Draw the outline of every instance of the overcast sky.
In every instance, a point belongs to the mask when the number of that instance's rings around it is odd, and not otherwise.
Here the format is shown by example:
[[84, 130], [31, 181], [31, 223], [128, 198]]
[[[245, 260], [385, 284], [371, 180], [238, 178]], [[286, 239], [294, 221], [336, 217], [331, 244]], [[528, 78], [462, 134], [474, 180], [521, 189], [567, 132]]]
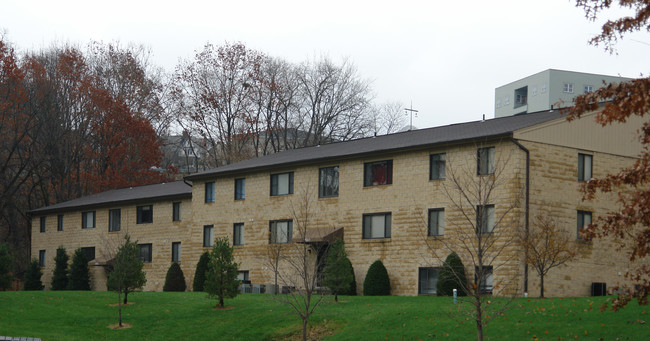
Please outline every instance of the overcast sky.
[[200, 1], [196, 0], [170, 1], [114, 0], [110, 1], [0, 0], [0, 30], [5, 30], [6, 38], [20, 50], [36, 50], [50, 46], [54, 41], [85, 45], [91, 40], [141, 44], [152, 49], [154, 63], [172, 72], [180, 57], [187, 60], [206, 43], [243, 42], [249, 47], [297, 63], [325, 54], [337, 62], [346, 57], [355, 64], [363, 77], [372, 81], [376, 102], [399, 101], [420, 111], [413, 124], [420, 128], [477, 120], [484, 114], [489, 118], [494, 116], [494, 88], [549, 68], [632, 77], [650, 73], [650, 34], [631, 35], [618, 44], [618, 55], [609, 55], [603, 48], [588, 45], [589, 38], [598, 33], [602, 22], [593, 23], [586, 20], [583, 11], [568, 0], [544, 0], [390, 1], [302, 1], [266, 0]]

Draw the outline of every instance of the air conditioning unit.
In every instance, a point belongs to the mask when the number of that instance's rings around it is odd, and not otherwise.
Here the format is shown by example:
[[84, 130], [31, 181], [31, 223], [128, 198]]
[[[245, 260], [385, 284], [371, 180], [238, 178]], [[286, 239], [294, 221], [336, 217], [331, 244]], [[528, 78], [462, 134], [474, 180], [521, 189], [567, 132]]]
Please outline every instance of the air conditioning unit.
[[252, 291], [251, 285], [249, 284], [244, 284], [240, 285], [240, 292], [243, 293], [251, 293]]

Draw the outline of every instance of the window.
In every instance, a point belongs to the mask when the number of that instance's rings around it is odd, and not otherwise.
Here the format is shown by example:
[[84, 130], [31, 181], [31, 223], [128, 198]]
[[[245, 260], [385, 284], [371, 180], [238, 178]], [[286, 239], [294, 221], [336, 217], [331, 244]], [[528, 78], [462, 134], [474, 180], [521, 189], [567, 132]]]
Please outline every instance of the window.
[[437, 294], [437, 284], [439, 271], [437, 268], [428, 267], [424, 268], [419, 268], [419, 279], [418, 294], [425, 295], [433, 295]]
[[588, 211], [578, 211], [577, 214], [577, 239], [584, 239], [581, 235], [581, 231], [587, 227], [592, 223], [592, 213]]
[[215, 183], [213, 182], [206, 182], [205, 185], [205, 203], [212, 203], [215, 201], [214, 194], [214, 187]]
[[480, 233], [492, 233], [493, 231], [495, 222], [494, 217], [494, 205], [481, 205], [477, 207], [477, 227]]
[[137, 206], [136, 208], [137, 212], [137, 216], [136, 223], [139, 224], [152, 223], [153, 221], [153, 210], [152, 205], [147, 205], [145, 206]]
[[536, 86], [532, 88], [532, 94], [533, 96], [537, 96], [538, 90], [538, 89]]
[[109, 211], [109, 232], [113, 232], [120, 231], [121, 227], [121, 209], [112, 209], [110, 210]]
[[203, 231], [203, 246], [206, 247], [212, 247], [214, 244], [214, 232], [213, 225], [205, 225]]
[[45, 267], [46, 265], [46, 250], [39, 250], [39, 266], [41, 267]]
[[143, 262], [147, 263], [151, 263], [152, 261], [152, 244], [138, 244], [139, 252], [139, 259]]
[[286, 172], [288, 173], [271, 174], [271, 196], [287, 195], [293, 193], [294, 177], [293, 172]]
[[95, 211], [90, 211], [86, 212], [82, 212], [82, 229], [93, 228], [95, 227]]
[[338, 197], [339, 185], [339, 166], [335, 166], [331, 167], [319, 168], [319, 197], [323, 198], [328, 197]]
[[541, 88], [541, 92], [542, 94], [546, 93], [547, 89], [547, 85], [548, 84], [544, 83]]
[[363, 214], [363, 239], [391, 238], [391, 213], [376, 213], [374, 214]]
[[500, 108], [502, 106], [501, 101], [501, 99], [497, 99], [496, 102], [496, 108]]
[[514, 93], [515, 102], [514, 106], [515, 108], [526, 105], [527, 103], [528, 89], [527, 85], [523, 87], [515, 90]]
[[504, 99], [504, 105], [508, 105], [510, 104], [510, 100], [509, 96], [506, 96]]
[[172, 256], [171, 261], [174, 262], [180, 262], [181, 260], [181, 242], [172, 242]]
[[287, 243], [291, 241], [292, 237], [292, 220], [279, 220], [277, 221], [270, 221], [269, 227], [270, 231], [269, 238], [270, 238], [269, 243]]
[[243, 245], [244, 243], [244, 223], [235, 223], [233, 226], [233, 245]]
[[584, 88], [584, 94], [586, 94], [592, 92], [593, 92], [593, 86], [589, 85], [585, 85]]
[[445, 179], [446, 157], [446, 153], [441, 153], [439, 154], [434, 154], [430, 155], [430, 180]]
[[40, 217], [40, 233], [42, 233], [46, 232], [46, 217]]
[[235, 188], [234, 199], [237, 200], [241, 200], [245, 199], [245, 178], [241, 178], [239, 179], [235, 179]]
[[82, 252], [85, 254], [87, 261], [91, 261], [95, 259], [95, 247], [82, 247]]
[[563, 86], [563, 92], [566, 93], [573, 93], [574, 91], [574, 84], [572, 83], [564, 83]]
[[428, 226], [428, 236], [438, 236], [444, 234], [444, 209], [440, 208], [435, 209], [429, 209]]
[[482, 175], [493, 174], [495, 170], [495, 147], [488, 147], [486, 148], [479, 148], [477, 154], [477, 174]]
[[64, 227], [64, 214], [63, 216], [62, 214], [57, 216], [57, 231], [63, 231]]
[[586, 154], [578, 154], [578, 181], [586, 181], [591, 180], [592, 176], [593, 156]]
[[478, 284], [479, 290], [481, 294], [492, 294], [493, 290], [493, 266], [482, 266], [483, 271], [479, 271], [480, 268], [477, 265], [475, 268], [475, 284]]
[[393, 165], [392, 160], [385, 160], [387, 161], [370, 162], [364, 164], [364, 187], [371, 186], [381, 185], [392, 184], [393, 169], [392, 168]]
[[181, 221], [181, 202], [174, 202], [173, 205], [173, 218], [172, 216], [173, 221]]
[[237, 279], [241, 281], [243, 285], [244, 284], [250, 284], [249, 276], [249, 272], [248, 270], [244, 270], [242, 271], [238, 271], [238, 274]]

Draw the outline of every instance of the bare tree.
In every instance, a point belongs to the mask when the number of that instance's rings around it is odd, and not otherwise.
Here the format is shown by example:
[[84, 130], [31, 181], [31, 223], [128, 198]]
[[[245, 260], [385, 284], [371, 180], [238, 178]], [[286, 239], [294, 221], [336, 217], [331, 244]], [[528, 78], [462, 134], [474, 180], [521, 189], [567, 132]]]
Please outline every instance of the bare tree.
[[337, 65], [327, 58], [323, 57], [315, 62], [305, 62], [297, 70], [297, 80], [299, 85], [300, 107], [298, 122], [303, 123], [297, 129], [303, 130], [306, 134], [302, 140], [302, 146], [312, 146], [338, 140], [343, 141], [367, 135], [370, 128], [370, 122], [366, 117], [366, 113], [370, 106], [371, 97], [370, 83], [360, 77], [355, 66], [345, 59], [341, 65]]
[[285, 229], [277, 228], [270, 233], [277, 233], [275, 240], [271, 235], [271, 241], [287, 240], [286, 248], [283, 252], [277, 273], [280, 283], [290, 288], [288, 293], [276, 297], [279, 301], [290, 306], [300, 317], [302, 321], [302, 339], [307, 341], [308, 321], [325, 297], [319, 287], [320, 280], [322, 276], [321, 271], [328, 245], [323, 243], [313, 244], [309, 241], [319, 237], [319, 230], [311, 227], [311, 198], [309, 190], [304, 190], [300, 198], [300, 203], [291, 203], [292, 227]]
[[540, 298], [544, 298], [544, 278], [550, 269], [566, 264], [576, 258], [578, 254], [576, 247], [575, 240], [567, 231], [558, 227], [558, 222], [554, 219], [545, 215], [537, 215], [532, 225], [532, 229], [520, 231], [518, 242], [525, 251], [526, 258], [526, 262], [534, 267], [540, 278]]
[[[501, 315], [508, 307], [511, 300], [494, 300], [491, 295], [508, 296], [513, 298], [517, 292], [519, 254], [516, 249], [517, 232], [521, 223], [518, 215], [522, 189], [512, 185], [521, 182], [515, 167], [509, 164], [512, 151], [502, 144], [498, 144], [498, 152], [494, 145], [477, 146], [475, 157], [462, 156], [457, 158], [452, 154], [446, 155], [446, 172], [440, 173], [445, 180], [441, 182], [446, 204], [444, 220], [448, 226], [436, 225], [440, 216], [430, 218], [424, 238], [436, 263], [442, 264], [446, 255], [452, 252], [456, 252], [469, 268], [464, 271], [474, 275], [474, 279], [461, 284], [469, 296], [460, 298], [460, 302], [470, 305], [472, 309], [467, 312], [476, 324], [477, 340], [483, 340], [485, 326], [494, 318]], [[453, 275], [461, 279], [461, 273]], [[461, 149], [460, 153], [467, 153]]]
[[195, 128], [203, 138], [210, 142], [206, 151], [214, 160], [214, 166], [226, 164], [249, 157], [250, 136], [255, 133], [248, 130], [255, 89], [260, 81], [260, 68], [266, 56], [257, 51], [246, 48], [243, 44], [237, 43], [216, 47], [207, 43], [203, 51], [197, 53], [193, 62], [186, 62], [178, 66], [176, 78], [177, 84], [174, 93], [176, 100], [181, 102], [179, 109], [185, 116], [183, 120], [192, 122]]
[[392, 101], [390, 102], [386, 102], [374, 108], [371, 114], [371, 118], [373, 122], [374, 129], [374, 133], [378, 135], [388, 134], [397, 132], [406, 125], [406, 117], [403, 103], [396, 101]]

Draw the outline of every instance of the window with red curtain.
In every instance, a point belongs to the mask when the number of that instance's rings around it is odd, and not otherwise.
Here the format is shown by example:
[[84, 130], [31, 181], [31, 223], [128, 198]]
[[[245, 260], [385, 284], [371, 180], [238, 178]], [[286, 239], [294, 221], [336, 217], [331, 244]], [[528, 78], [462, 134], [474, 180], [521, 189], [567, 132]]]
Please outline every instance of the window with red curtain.
[[386, 161], [381, 161], [366, 163], [364, 165], [364, 186], [372, 186], [381, 185], [392, 184], [392, 160], [384, 160]]

